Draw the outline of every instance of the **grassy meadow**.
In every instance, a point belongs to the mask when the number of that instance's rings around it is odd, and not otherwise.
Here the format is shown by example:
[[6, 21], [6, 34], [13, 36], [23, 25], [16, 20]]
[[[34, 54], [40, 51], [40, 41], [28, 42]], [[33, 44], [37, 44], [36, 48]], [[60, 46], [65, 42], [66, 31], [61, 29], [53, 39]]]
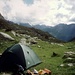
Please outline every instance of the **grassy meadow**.
[[[39, 71], [41, 69], [47, 68], [48, 69], [52, 71], [52, 75], [75, 75], [74, 71], [75, 71], [75, 69], [74, 69], [75, 67], [67, 67], [68, 66], [64, 67], [60, 67], [60, 66], [63, 62], [64, 58], [63, 60], [62, 58], [64, 54], [64, 52], [70, 51], [74, 51], [75, 53], [75, 42], [61, 43], [45, 42], [47, 41], [38, 40], [38, 43], [36, 44], [30, 45], [30, 48], [34, 50], [34, 52], [38, 55], [42, 62], [42, 63], [38, 65], [31, 68], [29, 69], [31, 70], [35, 69], [34, 68]], [[8, 47], [16, 43], [18, 43], [18, 41], [9, 41], [11, 42], [7, 41], [0, 41], [1, 42], [0, 45], [0, 53], [1, 53]], [[52, 57], [53, 53], [54, 51], [57, 55], [58, 53], [58, 56]], [[19, 41], [19, 38], [15, 38], [18, 39]]]
[[[30, 47], [35, 51], [42, 61], [43, 62], [39, 65], [38, 65], [35, 67], [34, 68], [38, 70], [46, 68], [52, 71], [52, 75], [75, 75], [74, 71], [75, 71], [74, 69], [75, 67], [70, 67], [64, 66], [66, 67], [60, 67], [60, 63], [61, 65], [63, 63], [63, 59], [62, 58], [64, 54], [64, 52], [73, 51], [75, 51], [74, 49], [75, 47], [75, 42], [63, 43], [58, 43], [60, 44], [56, 43], [51, 43], [43, 41], [40, 40], [38, 43], [39, 44], [33, 45]], [[53, 53], [54, 52], [58, 54], [58, 56], [52, 57]], [[70, 49], [68, 48], [71, 47]]]

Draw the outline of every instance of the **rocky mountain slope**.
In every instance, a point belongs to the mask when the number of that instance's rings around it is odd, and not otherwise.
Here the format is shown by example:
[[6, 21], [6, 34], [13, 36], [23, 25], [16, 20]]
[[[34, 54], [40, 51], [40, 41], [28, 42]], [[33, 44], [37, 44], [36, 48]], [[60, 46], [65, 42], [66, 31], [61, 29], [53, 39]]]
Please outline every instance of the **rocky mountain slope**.
[[74, 34], [75, 30], [75, 24], [74, 23], [70, 24], [67, 24], [61, 23], [53, 27], [44, 25], [38, 25], [40, 24], [36, 25], [32, 25], [32, 27], [30, 24], [26, 23], [21, 23], [21, 25], [26, 26], [31, 28], [31, 27], [42, 30], [43, 31], [47, 32], [53, 36], [58, 39], [66, 42], [71, 41], [73, 41], [75, 38], [75, 32]]
[[17, 33], [22, 34], [26, 34], [31, 36], [32, 37], [37, 37], [42, 40], [54, 42], [56, 41], [57, 42], [62, 42], [58, 40], [48, 33], [40, 30], [38, 29], [36, 29], [32, 27], [31, 28], [19, 25], [10, 21], [5, 20], [3, 16], [0, 14], [0, 18], [1, 16], [0, 21], [0, 30], [5, 30], [5, 32], [9, 32], [13, 30], [14, 31]]
[[58, 39], [66, 42], [71, 41], [74, 39], [75, 39], [75, 24], [67, 24], [69, 25], [65, 24], [59, 24], [53, 27], [51, 27], [47, 26], [49, 27], [42, 25], [41, 28], [39, 24], [38, 27], [36, 26], [34, 27], [40, 29], [44, 31], [49, 33]]

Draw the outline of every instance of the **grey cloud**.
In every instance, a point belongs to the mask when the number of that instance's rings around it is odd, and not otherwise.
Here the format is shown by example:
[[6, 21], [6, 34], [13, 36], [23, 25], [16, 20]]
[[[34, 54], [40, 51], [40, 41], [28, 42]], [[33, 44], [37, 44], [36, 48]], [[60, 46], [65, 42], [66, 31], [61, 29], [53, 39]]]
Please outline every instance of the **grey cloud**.
[[[2, 1], [4, 4], [3, 8], [0, 8], [0, 11], [3, 10], [2, 12], [4, 15], [2, 16], [4, 16], [9, 20], [16, 22], [24, 22], [28, 23], [26, 22], [34, 24], [35, 23], [39, 24], [40, 23], [46, 24], [50, 24], [50, 25], [54, 23], [55, 24], [59, 22], [64, 20], [64, 18], [67, 18], [66, 22], [67, 20], [67, 22], [70, 21], [75, 21], [74, 19], [75, 19], [75, 18], [73, 18], [70, 19], [71, 16], [75, 14], [75, 6], [74, 8], [75, 4], [75, 0], [63, 0], [63, 3], [62, 0], [55, 0], [53, 1], [57, 1], [54, 3], [56, 4], [51, 6], [49, 3], [52, 1], [54, 0], [51, 0], [0, 0], [0, 2]], [[18, 5], [16, 6], [17, 1], [19, 1]], [[49, 9], [52, 7], [54, 7], [54, 9]], [[22, 5], [20, 7], [20, 1]], [[32, 4], [28, 6], [27, 4]], [[65, 6], [64, 4], [65, 2]], [[13, 8], [12, 6], [13, 4]], [[30, 1], [32, 2], [29, 2]], [[56, 7], [57, 6], [59, 7]], [[24, 9], [21, 9], [22, 8]]]
[[71, 10], [75, 11], [75, 0], [63, 0], [69, 5], [73, 7], [69, 9], [71, 9]]
[[64, 15], [60, 13], [58, 13], [57, 15], [56, 13], [56, 18], [60, 18], [67, 17], [68, 19], [68, 15]]
[[9, 5], [6, 4], [3, 9], [5, 10], [5, 13], [9, 13], [11, 9], [9, 6]]
[[63, 16], [63, 14], [60, 14], [60, 13], [56, 15], [56, 18], [59, 18], [57, 17], [62, 18]]
[[68, 21], [72, 22], [75, 22], [75, 18], [73, 18]]

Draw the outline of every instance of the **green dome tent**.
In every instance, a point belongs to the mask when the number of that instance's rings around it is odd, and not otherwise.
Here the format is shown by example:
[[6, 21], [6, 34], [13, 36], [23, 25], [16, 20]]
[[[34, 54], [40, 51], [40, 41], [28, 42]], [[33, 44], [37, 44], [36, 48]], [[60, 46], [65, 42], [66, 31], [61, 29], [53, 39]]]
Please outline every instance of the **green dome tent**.
[[10, 47], [5, 50], [0, 58], [0, 71], [14, 71], [12, 70], [16, 67], [13, 65], [17, 64], [21, 65], [24, 69], [25, 70], [31, 67], [40, 63], [41, 63], [40, 59], [39, 58], [36, 54], [36, 53], [32, 51], [34, 50], [32, 50], [28, 47], [22, 44], [15, 44], [15, 45]]

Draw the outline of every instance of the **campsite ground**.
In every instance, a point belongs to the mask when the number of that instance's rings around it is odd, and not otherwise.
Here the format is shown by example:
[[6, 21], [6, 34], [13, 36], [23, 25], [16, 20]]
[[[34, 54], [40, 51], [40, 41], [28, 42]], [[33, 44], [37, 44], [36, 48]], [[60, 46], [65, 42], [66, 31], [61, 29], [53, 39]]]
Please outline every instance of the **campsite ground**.
[[[42, 63], [41, 64], [33, 68], [36, 68], [38, 70], [46, 68], [52, 71], [52, 75], [72, 75], [73, 72], [75, 75], [73, 68], [75, 67], [70, 67], [66, 66], [60, 67], [61, 64], [63, 64], [64, 59], [62, 59], [63, 56], [65, 52], [67, 52], [71, 51], [75, 52], [75, 44], [74, 46], [75, 42], [61, 43], [51, 43], [43, 41], [40, 40], [38, 43], [39, 44], [33, 45], [31, 47], [37, 54], [38, 56], [39, 54], [40, 59], [41, 57]], [[53, 53], [53, 52], [57, 54], [56, 56], [52, 57]]]
[[[51, 43], [44, 41], [40, 40], [39, 39], [37, 44], [30, 45], [30, 46], [34, 51], [40, 58], [42, 61], [42, 63], [36, 66], [31, 68], [30, 70], [32, 71], [34, 68], [39, 71], [41, 69], [47, 68], [48, 69], [52, 71], [52, 75], [73, 75], [73, 72], [75, 74], [74, 72], [75, 70], [74, 71], [75, 66], [74, 68], [72, 67], [60, 67], [61, 64], [63, 64], [64, 59], [62, 59], [62, 58], [64, 54], [64, 52], [71, 51], [75, 52], [75, 42], [61, 43], [57, 43], [49, 42]], [[15, 43], [16, 42], [7, 42], [7, 44], [2, 45], [4, 44], [0, 45], [0, 50], [1, 48], [0, 52], [4, 52], [2, 51], [4, 50], [11, 45]], [[54, 52], [58, 55], [53, 57], [52, 58], [53, 53]]]

